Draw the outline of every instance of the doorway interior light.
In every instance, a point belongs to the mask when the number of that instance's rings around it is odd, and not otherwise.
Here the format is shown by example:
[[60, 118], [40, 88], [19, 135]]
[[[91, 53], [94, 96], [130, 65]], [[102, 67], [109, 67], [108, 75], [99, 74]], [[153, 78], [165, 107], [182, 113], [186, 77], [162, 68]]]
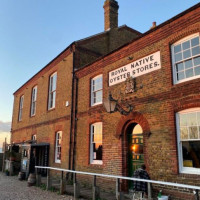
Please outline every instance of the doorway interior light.
[[112, 96], [111, 92], [109, 92], [108, 99], [105, 99], [103, 105], [104, 103], [104, 106], [107, 112], [109, 113], [120, 112], [120, 114], [124, 115], [128, 115], [131, 111], [132, 113], [133, 108], [132, 105], [131, 105], [126, 102], [125, 102], [127, 110], [124, 109], [118, 102], [118, 100], [114, 99]]

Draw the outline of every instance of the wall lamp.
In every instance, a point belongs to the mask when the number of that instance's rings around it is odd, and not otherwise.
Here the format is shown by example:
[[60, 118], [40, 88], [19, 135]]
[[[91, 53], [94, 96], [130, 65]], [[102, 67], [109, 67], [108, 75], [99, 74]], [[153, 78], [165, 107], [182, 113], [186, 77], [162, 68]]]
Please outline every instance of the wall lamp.
[[131, 105], [126, 102], [125, 102], [127, 110], [124, 109], [118, 102], [118, 100], [114, 99], [112, 96], [111, 92], [109, 92], [109, 94], [108, 99], [105, 99], [104, 102], [104, 106], [107, 112], [109, 113], [120, 112], [120, 114], [124, 115], [128, 115], [131, 111], [132, 113], [133, 108], [132, 105]]

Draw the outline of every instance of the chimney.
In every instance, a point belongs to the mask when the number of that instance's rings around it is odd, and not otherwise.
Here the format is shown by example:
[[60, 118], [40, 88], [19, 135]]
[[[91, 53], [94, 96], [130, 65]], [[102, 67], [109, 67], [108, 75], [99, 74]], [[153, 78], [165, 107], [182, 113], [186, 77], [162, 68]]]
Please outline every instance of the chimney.
[[156, 27], [156, 22], [154, 22], [153, 21], [152, 26], [150, 29], [152, 29]]
[[118, 2], [114, 0], [106, 0], [104, 3], [104, 7], [103, 5], [104, 11], [104, 30], [106, 31], [113, 28], [117, 28], [118, 26], [118, 8], [119, 10]]

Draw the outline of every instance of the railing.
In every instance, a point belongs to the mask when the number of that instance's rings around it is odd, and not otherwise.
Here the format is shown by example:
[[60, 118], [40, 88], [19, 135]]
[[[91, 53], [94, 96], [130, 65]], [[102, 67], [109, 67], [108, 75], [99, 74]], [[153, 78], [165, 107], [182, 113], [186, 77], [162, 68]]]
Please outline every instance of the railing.
[[93, 200], [97, 199], [98, 187], [97, 189], [96, 182], [96, 177], [103, 177], [107, 178], [116, 179], [116, 198], [117, 200], [121, 200], [122, 198], [122, 194], [120, 190], [120, 180], [126, 180], [135, 181], [146, 182], [148, 185], [148, 199], [152, 199], [151, 184], [156, 184], [160, 185], [171, 186], [181, 188], [185, 188], [193, 190], [194, 195], [196, 196], [196, 200], [199, 200], [199, 194], [200, 188], [199, 186], [195, 186], [183, 184], [174, 183], [170, 182], [155, 181], [153, 180], [141, 179], [129, 177], [120, 176], [103, 174], [93, 173], [88, 172], [76, 171], [58, 168], [49, 167], [35, 166], [36, 170], [36, 184], [39, 185], [40, 183], [40, 179], [37, 168], [38, 169], [47, 169], [47, 183], [46, 185], [47, 191], [50, 187], [50, 170], [51, 170], [61, 171], [61, 178], [60, 189], [60, 193], [63, 194], [64, 190], [64, 184], [63, 173], [65, 172], [72, 173], [74, 174], [73, 178], [74, 190], [74, 199], [78, 199], [79, 192], [78, 191], [76, 176], [76, 174], [79, 174], [93, 176]]

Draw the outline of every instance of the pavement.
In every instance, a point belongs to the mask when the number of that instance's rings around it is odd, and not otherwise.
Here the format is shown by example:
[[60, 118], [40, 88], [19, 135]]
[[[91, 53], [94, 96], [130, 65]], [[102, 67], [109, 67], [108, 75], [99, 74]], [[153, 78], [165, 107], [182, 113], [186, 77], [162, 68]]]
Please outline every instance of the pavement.
[[55, 192], [54, 192], [43, 190], [40, 188], [34, 186], [30, 187], [27, 186], [27, 181], [19, 181], [17, 176], [7, 176], [3, 173], [0, 172], [0, 200], [73, 200], [73, 197], [65, 195], [60, 195]]

